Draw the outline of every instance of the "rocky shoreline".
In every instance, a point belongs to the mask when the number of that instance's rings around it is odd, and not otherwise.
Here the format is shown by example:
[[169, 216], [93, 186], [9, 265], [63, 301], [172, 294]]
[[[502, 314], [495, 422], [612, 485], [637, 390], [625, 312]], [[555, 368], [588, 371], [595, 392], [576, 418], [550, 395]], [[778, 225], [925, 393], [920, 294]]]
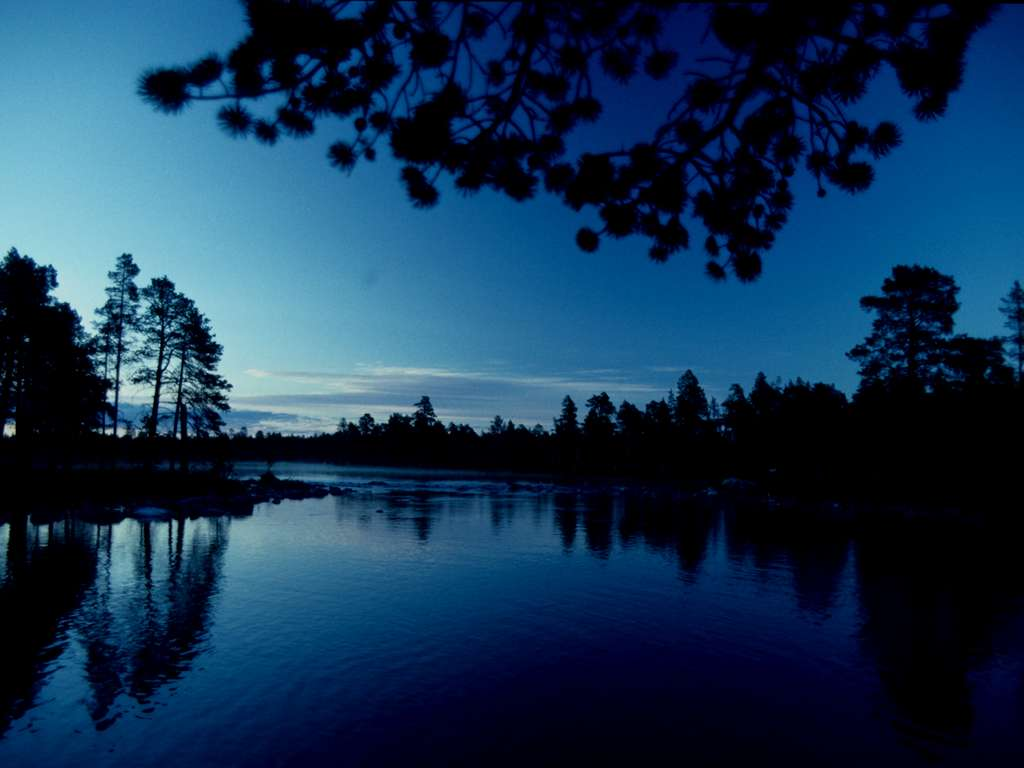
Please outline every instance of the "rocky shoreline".
[[705, 504], [752, 511], [778, 519], [797, 517], [846, 522], [888, 519], [971, 519], [975, 517], [954, 509], [920, 508], [912, 505], [860, 503], [776, 497], [751, 481], [729, 478], [714, 486], [684, 489], [674, 486], [592, 482], [556, 481], [537, 482], [524, 479], [496, 479], [485, 486], [460, 487], [423, 485], [396, 487], [379, 480], [350, 485], [283, 479], [266, 470], [259, 478], [242, 480], [204, 472], [180, 474], [163, 470], [84, 470], [61, 476], [36, 477], [30, 482], [17, 483], [16, 503], [0, 510], [0, 523], [18, 513], [31, 513], [34, 519], [63, 519], [70, 514], [82, 520], [112, 524], [127, 518], [154, 521], [208, 517], [250, 517], [257, 505], [368, 494], [378, 497], [382, 505], [430, 496], [492, 494], [572, 495], [578, 497], [624, 496], [642, 504], [700, 505]]

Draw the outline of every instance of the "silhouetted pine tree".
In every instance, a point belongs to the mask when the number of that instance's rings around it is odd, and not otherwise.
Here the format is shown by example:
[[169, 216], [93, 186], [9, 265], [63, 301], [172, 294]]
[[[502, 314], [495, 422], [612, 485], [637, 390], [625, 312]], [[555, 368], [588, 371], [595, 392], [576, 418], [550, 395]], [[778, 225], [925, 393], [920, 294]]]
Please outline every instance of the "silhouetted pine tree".
[[560, 458], [560, 466], [566, 471], [575, 471], [578, 466], [580, 430], [578, 419], [578, 412], [576, 404], [570, 396], [566, 395], [562, 402], [561, 414], [554, 420], [554, 436]]
[[439, 424], [430, 397], [423, 395], [415, 405], [415, 410], [413, 418], [414, 427], [418, 432], [426, 433], [434, 428]]
[[847, 354], [860, 365], [861, 387], [906, 388], [909, 393], [929, 391], [942, 377], [948, 341], [953, 331], [953, 316], [959, 307], [956, 296], [959, 290], [952, 277], [945, 275], [930, 267], [900, 265], [893, 268], [891, 276], [884, 279], [881, 296], [865, 296], [859, 301], [862, 309], [875, 313], [871, 334]]
[[226, 393], [232, 386], [216, 372], [223, 352], [222, 345], [217, 342], [208, 319], [199, 311], [191, 300], [182, 297], [181, 314], [171, 353], [176, 364], [176, 387], [172, 434], [179, 434], [183, 443], [187, 438], [190, 423], [195, 434], [201, 436], [219, 433], [223, 423], [221, 413], [230, 410]]
[[1015, 362], [1017, 379], [1018, 383], [1024, 383], [1024, 291], [1019, 280], [1015, 280], [1008, 295], [1001, 300], [1000, 311], [1006, 318], [1005, 326], [1010, 332], [1006, 339], [1010, 349], [1010, 358]]
[[688, 369], [682, 374], [677, 382], [676, 387], [669, 402], [673, 407], [673, 420], [675, 425], [683, 434], [695, 436], [701, 433], [709, 416], [709, 404], [705, 393], [693, 371]]
[[93, 360], [95, 348], [84, 332], [79, 316], [68, 304], [56, 300], [51, 294], [58, 284], [53, 266], [42, 266], [12, 248], [0, 265], [0, 432], [13, 420], [20, 461], [31, 464], [34, 443], [38, 437], [46, 437], [51, 445], [69, 449], [73, 440], [99, 424], [106, 394], [106, 382], [97, 374]]
[[136, 383], [150, 384], [153, 388], [150, 413], [146, 421], [145, 429], [150, 438], [156, 437], [160, 417], [159, 410], [166, 375], [174, 357], [174, 350], [179, 342], [181, 321], [187, 305], [183, 296], [177, 291], [173, 282], [166, 276], [151, 279], [149, 284], [141, 290], [142, 310], [139, 319], [140, 342], [135, 357], [138, 367], [132, 379]]
[[588, 410], [583, 422], [582, 435], [585, 453], [584, 462], [590, 471], [606, 472], [615, 464], [613, 455], [615, 430], [614, 418], [616, 413], [615, 406], [606, 392], [601, 392], [588, 399], [586, 403]]
[[123, 253], [117, 260], [114, 270], [107, 273], [109, 284], [106, 290], [107, 302], [95, 312], [99, 318], [98, 335], [104, 361], [103, 376], [109, 379], [113, 392], [113, 435], [117, 434], [122, 376], [122, 368], [128, 358], [131, 347], [131, 337], [138, 319], [139, 291], [135, 281], [140, 271], [131, 254]]

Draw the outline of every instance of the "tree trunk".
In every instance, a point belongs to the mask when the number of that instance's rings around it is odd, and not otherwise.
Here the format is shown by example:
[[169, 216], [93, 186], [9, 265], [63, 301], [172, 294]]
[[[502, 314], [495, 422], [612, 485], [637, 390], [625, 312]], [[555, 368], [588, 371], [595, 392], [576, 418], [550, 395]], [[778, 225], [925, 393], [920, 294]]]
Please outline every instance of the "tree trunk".
[[[183, 351], [180, 359], [175, 404], [171, 434], [176, 439], [178, 435], [178, 430], [179, 420], [183, 420], [183, 393], [184, 375], [187, 358], [187, 356]], [[183, 444], [180, 448], [180, 452], [183, 453], [184, 447]], [[184, 469], [184, 462], [182, 462], [182, 468]], [[171, 467], [173, 470], [173, 458]]]
[[165, 341], [161, 341], [158, 350], [157, 363], [155, 369], [154, 395], [151, 410], [151, 418], [149, 426], [149, 437], [152, 439], [156, 437], [161, 388], [164, 369]]
[[113, 434], [116, 439], [118, 434], [119, 414], [119, 397], [121, 378], [121, 370], [123, 351], [123, 345], [121, 337], [123, 334], [123, 327], [119, 332], [116, 349], [115, 360], [114, 394], [113, 417]]
[[178, 376], [173, 423], [171, 434], [177, 437], [178, 431], [179, 417], [181, 413], [183, 404], [183, 393], [184, 375], [187, 358], [186, 354], [182, 352]]
[[188, 472], [189, 466], [187, 447], [188, 432], [187, 427], [187, 408], [183, 401], [181, 407], [181, 446], [180, 444], [181, 455], [180, 464], [183, 472]]
[[[106, 382], [108, 380], [109, 366], [109, 359], [110, 355], [109, 348], [109, 338], [105, 344], [103, 371], [103, 377]], [[106, 408], [104, 407], [101, 413], [101, 435], [106, 435]], [[106, 398], [104, 398], [104, 406], [106, 406]], [[115, 421], [115, 434], [116, 432], [116, 419]]]
[[5, 360], [3, 381], [0, 385], [0, 434], [6, 426], [11, 414], [10, 410], [12, 403], [12, 387], [14, 379], [14, 372], [15, 358], [13, 354], [7, 354]]

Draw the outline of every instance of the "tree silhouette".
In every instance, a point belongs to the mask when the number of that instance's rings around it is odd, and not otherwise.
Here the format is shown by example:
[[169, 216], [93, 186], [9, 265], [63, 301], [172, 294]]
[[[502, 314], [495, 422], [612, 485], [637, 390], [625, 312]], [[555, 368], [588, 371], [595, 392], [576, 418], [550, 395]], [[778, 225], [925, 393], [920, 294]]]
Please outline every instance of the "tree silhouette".
[[424, 433], [432, 429], [439, 424], [434, 408], [429, 397], [424, 394], [415, 405], [416, 409], [413, 418], [414, 428], [418, 431]]
[[50, 301], [50, 292], [57, 286], [56, 273], [52, 266], [38, 266], [30, 257], [22, 255], [13, 247], [0, 265], [0, 362], [3, 368], [3, 377], [0, 383], [0, 427], [6, 426], [7, 421], [18, 411], [19, 402], [25, 395], [25, 388], [21, 380], [25, 372], [29, 350], [30, 329], [37, 324], [41, 313]]
[[986, 385], [1003, 385], [1013, 382], [1013, 371], [1006, 365], [1002, 338], [977, 338], [959, 333], [946, 343], [946, 377], [957, 388], [978, 391]]
[[372, 415], [367, 412], [360, 417], [358, 426], [360, 434], [364, 437], [368, 437], [374, 435], [378, 429], [375, 421]]
[[596, 208], [600, 225], [579, 229], [576, 242], [584, 251], [597, 249], [601, 237], [643, 236], [650, 242], [649, 257], [661, 262], [690, 243], [683, 216], [699, 220], [706, 230], [707, 274], [722, 279], [729, 269], [742, 280], [754, 279], [794, 203], [789, 181], [803, 161], [824, 195], [826, 183], [852, 193], [868, 188], [875, 174], [871, 164], [900, 144], [900, 129], [887, 120], [868, 127], [848, 114], [884, 66], [892, 68], [921, 121], [940, 116], [963, 79], [965, 52], [974, 33], [990, 20], [991, 3], [821, 4], [715, 5], [707, 13], [708, 56], [665, 88], [665, 117], [652, 134], [636, 144], [579, 154], [569, 151], [566, 140], [578, 125], [598, 120], [609, 97], [597, 75], [626, 84], [639, 73], [660, 81], [678, 64], [677, 28], [696, 16], [674, 16], [678, 3], [397, 3], [386, 0], [355, 4], [326, 1], [247, 0], [248, 35], [225, 57], [210, 54], [188, 66], [149, 70], [140, 77], [139, 92], [153, 107], [174, 114], [193, 101], [223, 101], [217, 120], [228, 134], [274, 144], [282, 134], [298, 138], [312, 135], [318, 122], [341, 118], [349, 133], [329, 147], [329, 161], [343, 171], [374, 157], [385, 140], [402, 165], [401, 178], [414, 205], [427, 208], [438, 202], [438, 177], [447, 174], [464, 193], [488, 187], [519, 201], [533, 196], [541, 183], [573, 210]]
[[865, 296], [860, 301], [861, 308], [875, 314], [870, 335], [848, 353], [848, 357], [860, 364], [861, 388], [879, 385], [890, 388], [905, 386], [910, 392], [920, 392], [933, 388], [942, 377], [947, 350], [946, 343], [953, 329], [953, 316], [959, 307], [956, 297], [959, 290], [952, 277], [945, 275], [930, 267], [900, 265], [893, 268], [891, 276], [884, 279], [881, 296]]
[[92, 357], [95, 349], [83, 330], [79, 316], [68, 304], [56, 300], [51, 293], [57, 286], [56, 272], [52, 266], [42, 266], [12, 248], [0, 265], [0, 432], [13, 417], [20, 460], [31, 464], [33, 442], [38, 437], [48, 438], [51, 444], [67, 449], [71, 441], [97, 425], [106, 394], [106, 383], [96, 372]]
[[173, 352], [180, 339], [180, 323], [186, 306], [184, 298], [176, 289], [174, 283], [166, 276], [151, 279], [151, 283], [141, 290], [142, 310], [139, 320], [140, 345], [135, 356], [140, 365], [132, 379], [137, 383], [145, 383], [153, 386], [152, 404], [146, 426], [148, 437], [156, 437], [159, 421], [159, 410], [165, 378], [174, 356]]
[[747, 398], [741, 385], [735, 384], [730, 386], [729, 392], [722, 404], [723, 418], [726, 434], [734, 438], [738, 435], [745, 432], [753, 417], [753, 407]]
[[580, 436], [580, 428], [578, 420], [578, 410], [576, 404], [570, 396], [566, 395], [563, 400], [560, 414], [554, 421], [554, 436], [559, 454], [561, 467], [570, 471], [575, 471], [577, 467]]
[[575, 438], [579, 433], [578, 410], [571, 396], [566, 395], [562, 402], [562, 407], [560, 415], [554, 420], [554, 430], [556, 436], [568, 438]]
[[1019, 280], [1015, 280], [1008, 295], [1001, 300], [1000, 311], [1006, 317], [1005, 326], [1010, 332], [1006, 339], [1010, 349], [1010, 355], [1016, 364], [1017, 383], [1024, 383], [1024, 291]]
[[584, 435], [601, 440], [609, 440], [614, 433], [615, 427], [613, 420], [616, 414], [616, 408], [605, 391], [588, 398], [586, 403], [588, 411], [584, 419], [583, 430]]
[[613, 442], [615, 435], [615, 423], [616, 409], [606, 391], [591, 396], [586, 402], [588, 410], [582, 425], [582, 435], [586, 449], [585, 461], [588, 465], [598, 470], [606, 470], [611, 466], [613, 457]]
[[693, 371], [688, 369], [680, 376], [676, 386], [675, 391], [670, 394], [669, 403], [673, 411], [673, 420], [676, 426], [687, 434], [698, 434], [702, 429], [704, 424], [709, 417], [709, 406], [706, 395]]
[[[117, 435], [122, 369], [130, 349], [130, 336], [136, 325], [138, 317], [139, 292], [134, 280], [140, 271], [131, 254], [123, 253], [117, 260], [114, 270], [107, 273], [109, 284], [105, 290], [108, 298], [104, 305], [95, 311], [99, 318], [98, 334], [104, 355], [104, 377], [110, 380], [114, 394], [113, 413], [113, 434]], [[108, 366], [113, 366], [113, 376], [109, 376]]]
[[636, 472], [642, 468], [645, 439], [645, 422], [643, 413], [636, 405], [624, 400], [620, 405], [616, 415], [616, 425], [619, 438], [619, 446], [623, 464], [628, 471]]
[[173, 335], [175, 340], [172, 354], [177, 363], [176, 393], [173, 420], [172, 435], [180, 434], [183, 443], [188, 437], [188, 424], [192, 424], [194, 433], [203, 436], [212, 433], [219, 433], [223, 423], [220, 413], [229, 409], [226, 393], [232, 386], [216, 372], [224, 349], [215, 339], [209, 320], [199, 311], [191, 300], [182, 297], [182, 312], [177, 331]]

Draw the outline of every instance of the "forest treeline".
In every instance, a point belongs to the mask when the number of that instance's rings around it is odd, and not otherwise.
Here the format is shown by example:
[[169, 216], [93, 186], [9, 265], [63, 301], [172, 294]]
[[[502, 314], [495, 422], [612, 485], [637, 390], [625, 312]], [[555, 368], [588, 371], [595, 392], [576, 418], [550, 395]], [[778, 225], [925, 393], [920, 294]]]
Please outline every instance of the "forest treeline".
[[[209, 321], [191, 300], [166, 276], [156, 277], [141, 288], [135, 283], [140, 271], [131, 254], [122, 254], [108, 274], [107, 299], [96, 311], [95, 333], [87, 332], [76, 310], [52, 295], [58, 284], [54, 267], [40, 264], [12, 247], [0, 265], [0, 424], [4, 437], [4, 458], [25, 467], [41, 460], [51, 464], [85, 458], [101, 444], [100, 437], [129, 433], [137, 428], [151, 440], [165, 429], [184, 446], [191, 434], [200, 437], [221, 432], [222, 412], [230, 408], [226, 397], [231, 385], [216, 372], [222, 353]], [[148, 390], [150, 406], [140, 425], [125, 419], [121, 406], [122, 387], [129, 382]], [[187, 454], [178, 452], [184, 462]]]
[[466, 425], [441, 423], [428, 396], [422, 397], [411, 414], [395, 413], [379, 424], [369, 413], [354, 421], [342, 419], [335, 433], [303, 438], [261, 433], [236, 435], [225, 450], [237, 458], [262, 460], [321, 459], [358, 463], [464, 467], [549, 472], [580, 476], [608, 476], [700, 484], [737, 476], [782, 493], [953, 503], [982, 498], [1011, 498], [1020, 468], [1020, 439], [1024, 432], [1024, 289], [1016, 281], [1000, 306], [1008, 334], [984, 339], [954, 332], [959, 289], [952, 278], [926, 266], [896, 266], [877, 295], [862, 298], [861, 307], [874, 316], [870, 335], [847, 354], [860, 365], [861, 382], [852, 399], [830, 384], [797, 379], [784, 384], [759, 373], [748, 390], [734, 383], [722, 403], [708, 397], [693, 371], [685, 371], [667, 397], [640, 405], [624, 401], [616, 405], [606, 392], [596, 393], [580, 406], [567, 395], [551, 430], [539, 424], [531, 427], [497, 416], [483, 434]]
[[[11, 249], [0, 266], [0, 394], [7, 463], [32, 461], [178, 461], [186, 468], [189, 456], [226, 467], [236, 460], [280, 461], [298, 459], [368, 464], [472, 468], [703, 485], [734, 476], [783, 493], [954, 503], [981, 495], [1011, 499], [1020, 461], [1019, 437], [1024, 434], [1024, 289], [1016, 280], [999, 307], [1007, 334], [983, 339], [955, 332], [959, 290], [953, 278], [926, 266], [895, 266], [878, 294], [862, 297], [860, 304], [872, 317], [872, 332], [846, 355], [859, 365], [860, 385], [851, 399], [831, 384], [797, 379], [784, 383], [759, 373], [748, 390], [735, 383], [721, 402], [708, 397], [696, 375], [687, 369], [666, 397], [643, 404], [615, 403], [605, 391], [578, 404], [567, 394], [550, 429], [496, 416], [487, 430], [440, 421], [427, 394], [407, 413], [394, 413], [380, 423], [369, 413], [353, 421], [342, 419], [334, 433], [308, 436], [222, 431], [229, 383], [216, 372], [222, 350], [205, 315], [164, 275], [139, 288], [133, 256], [123, 253], [108, 276], [107, 301], [96, 312], [95, 333], [87, 333], [74, 309], [55, 298], [56, 272]], [[144, 387], [150, 398], [139, 424], [124, 417], [121, 393], [126, 382]]]

